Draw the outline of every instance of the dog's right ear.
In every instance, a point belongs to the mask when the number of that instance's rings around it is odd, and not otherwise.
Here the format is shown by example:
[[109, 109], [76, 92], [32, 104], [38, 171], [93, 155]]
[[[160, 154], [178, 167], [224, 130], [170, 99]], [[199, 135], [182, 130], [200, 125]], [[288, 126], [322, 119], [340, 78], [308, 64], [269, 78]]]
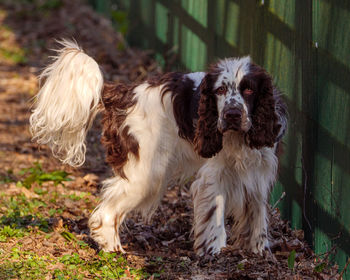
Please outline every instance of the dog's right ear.
[[195, 135], [194, 140], [194, 145], [195, 149], [199, 155], [205, 158], [209, 158], [212, 157], [219, 152], [222, 148], [222, 134], [218, 131], [217, 124], [218, 120], [217, 99], [213, 89], [215, 83], [217, 78], [217, 75], [211, 73], [207, 73], [202, 81], [200, 85], [200, 99], [199, 103], [198, 112], [199, 118], [196, 127]]

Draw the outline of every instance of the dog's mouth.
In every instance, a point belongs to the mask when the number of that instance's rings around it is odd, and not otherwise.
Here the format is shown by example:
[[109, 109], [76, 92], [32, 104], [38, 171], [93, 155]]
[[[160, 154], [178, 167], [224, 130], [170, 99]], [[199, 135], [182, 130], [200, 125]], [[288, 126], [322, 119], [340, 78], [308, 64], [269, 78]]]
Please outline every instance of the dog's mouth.
[[223, 134], [226, 132], [231, 130], [236, 131], [240, 131], [241, 129], [241, 124], [239, 123], [229, 123], [223, 120], [224, 121], [219, 122], [218, 130]]
[[244, 110], [237, 108], [232, 108], [232, 107], [225, 110], [224, 111], [221, 118], [219, 118], [218, 125], [218, 130], [222, 133], [224, 133], [228, 131], [246, 132], [250, 129], [251, 125], [251, 121]]
[[240, 120], [239, 122], [228, 122], [224, 120], [219, 120], [218, 125], [218, 130], [223, 134], [229, 131], [235, 131], [244, 133], [248, 132], [251, 127], [251, 122], [249, 118], [245, 118], [244, 120]]

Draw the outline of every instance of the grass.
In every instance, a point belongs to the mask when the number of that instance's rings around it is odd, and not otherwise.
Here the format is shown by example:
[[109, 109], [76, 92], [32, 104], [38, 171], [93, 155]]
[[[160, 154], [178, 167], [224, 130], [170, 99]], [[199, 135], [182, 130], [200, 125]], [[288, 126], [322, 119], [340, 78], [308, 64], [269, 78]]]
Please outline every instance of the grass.
[[[48, 276], [55, 279], [117, 279], [125, 277], [135, 279], [144, 279], [151, 276], [141, 269], [137, 269], [131, 268], [126, 260], [123, 256], [119, 256], [115, 253], [106, 253], [101, 251], [95, 258], [88, 260], [81, 258], [79, 254], [75, 253], [68, 255], [64, 255], [55, 259], [48, 255], [40, 256], [33, 252], [25, 251], [21, 244], [12, 248], [10, 252], [6, 253], [0, 251], [0, 256], [4, 261], [0, 265], [0, 279], [44, 279]], [[56, 267], [55, 269], [49, 269]]]
[[0, 57], [1, 57], [6, 61], [13, 62], [11, 63], [18, 64], [24, 64], [27, 62], [27, 58], [25, 54], [25, 50], [20, 48], [8, 49], [9, 48], [0, 47]]
[[86, 200], [84, 201], [88, 202], [88, 198], [91, 194], [87, 192], [81, 192], [78, 194], [72, 194], [65, 196], [68, 198], [74, 201]]
[[4, 258], [4, 262], [0, 264], [0, 279], [37, 279], [44, 279], [48, 272], [47, 267], [48, 256], [40, 257], [33, 252], [23, 251], [21, 247], [13, 247], [10, 252], [6, 254], [0, 252], [0, 257]]
[[14, 181], [11, 175], [12, 175], [13, 171], [12, 173], [12, 170], [8, 170], [6, 175], [1, 175], [0, 178], [0, 184], [8, 183], [13, 182], [14, 182]]
[[[59, 188], [65, 190], [60, 192], [54, 187], [69, 179], [69, 174], [63, 171], [46, 172], [39, 163], [35, 163], [32, 167], [21, 170], [17, 175], [10, 170], [2, 178], [0, 184], [10, 184], [17, 181], [18, 190], [27, 190], [35, 195], [35, 197], [26, 197], [23, 193], [12, 195], [5, 192], [0, 193], [0, 279], [121, 279], [145, 279], [152, 276], [143, 269], [133, 267], [124, 256], [116, 253], [96, 252], [83, 238], [72, 232], [64, 225], [59, 229], [53, 228], [51, 221], [68, 212], [62, 204], [66, 199], [76, 204], [80, 210], [90, 203], [91, 197], [90, 192], [81, 192], [70, 194], [70, 190], [63, 185]], [[48, 241], [52, 249], [46, 250], [41, 244]], [[59, 245], [54, 242], [57, 235], [62, 237]], [[26, 245], [28, 240], [33, 241], [38, 247]], [[53, 254], [55, 248], [61, 253]], [[160, 274], [154, 274], [154, 278]], [[43, 182], [48, 182], [43, 186]]]
[[84, 276], [91, 276], [95, 279], [118, 279], [122, 277], [131, 277], [135, 279], [142, 279], [146, 278], [150, 275], [141, 269], [134, 269], [128, 266], [128, 264], [126, 260], [123, 256], [119, 256], [115, 253], [108, 253], [101, 251], [94, 259], [87, 262], [83, 259], [76, 253], [74, 253], [71, 255], [65, 255], [59, 258], [59, 262], [65, 265], [65, 269], [58, 269], [54, 271], [54, 276], [59, 279], [83, 279]]
[[[57, 171], [49, 172], [44, 172], [40, 163], [36, 162], [33, 167], [21, 170], [20, 175], [22, 175], [27, 174], [27, 175], [24, 180], [19, 183], [27, 188], [30, 188], [32, 184], [36, 182], [40, 185], [45, 182], [50, 181], [54, 182], [55, 186], [65, 181], [71, 181], [71, 179], [67, 176], [69, 175], [67, 172], [58, 170]], [[41, 191], [38, 188], [37, 191]]]
[[37, 229], [43, 232], [49, 232], [51, 229], [48, 222], [48, 219], [41, 214], [40, 208], [46, 207], [46, 204], [42, 201], [35, 199], [29, 200], [23, 195], [13, 197], [0, 199], [0, 203], [4, 205], [8, 205], [6, 211], [1, 211], [0, 222], [0, 242], [6, 242], [8, 238], [17, 237], [23, 237], [27, 235]]
[[142, 269], [136, 269], [129, 266], [127, 260], [122, 256], [112, 253], [101, 252], [91, 259], [84, 259], [77, 253], [69, 254], [56, 258], [48, 255], [40, 256], [33, 252], [24, 250], [23, 245], [17, 245], [7, 253], [0, 251], [0, 257], [3, 261], [0, 264], [0, 279], [44, 279], [49, 275], [55, 279], [117, 279], [125, 277], [136, 279], [143, 279], [152, 276]]
[[[7, 44], [1, 41], [0, 46], [0, 61], [2, 60], [6, 62], [8, 62], [12, 64], [25, 64], [28, 60], [26, 56], [27, 52], [26, 49], [20, 47], [16, 44]], [[1, 36], [0, 38], [4, 40], [3, 41], [7, 40], [11, 41], [11, 37], [12, 39], [15, 35], [11, 28], [4, 24], [0, 26], [0, 32]], [[6, 16], [4, 13], [0, 14], [0, 18]]]

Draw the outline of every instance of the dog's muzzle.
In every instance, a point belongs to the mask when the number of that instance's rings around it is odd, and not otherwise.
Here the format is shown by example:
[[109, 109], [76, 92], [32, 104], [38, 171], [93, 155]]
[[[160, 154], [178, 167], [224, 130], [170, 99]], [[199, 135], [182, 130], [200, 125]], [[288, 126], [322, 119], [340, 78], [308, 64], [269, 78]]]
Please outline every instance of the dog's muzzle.
[[228, 108], [225, 110], [223, 112], [221, 120], [219, 123], [219, 130], [223, 133], [228, 130], [233, 130], [237, 131], [241, 130], [242, 118], [242, 109], [234, 107], [235, 108]]

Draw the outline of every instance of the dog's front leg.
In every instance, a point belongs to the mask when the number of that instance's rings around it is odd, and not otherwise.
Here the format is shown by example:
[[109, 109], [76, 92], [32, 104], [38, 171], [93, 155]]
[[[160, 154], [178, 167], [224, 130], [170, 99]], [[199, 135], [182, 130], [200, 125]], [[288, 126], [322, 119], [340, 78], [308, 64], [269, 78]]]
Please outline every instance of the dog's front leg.
[[240, 192], [246, 195], [239, 197], [238, 195], [232, 199], [227, 200], [230, 207], [229, 213], [232, 213], [235, 222], [232, 227], [232, 236], [233, 246], [238, 249], [243, 249], [250, 250], [255, 253], [261, 253], [268, 246], [267, 231], [268, 220], [267, 209], [267, 202], [262, 193], [257, 192], [255, 195], [249, 194], [245, 190]]
[[225, 217], [225, 212], [226, 194], [219, 184], [220, 184], [218, 172], [210, 172], [210, 166], [204, 165], [198, 173], [196, 180], [192, 184], [191, 189], [194, 205], [194, 249], [198, 255], [211, 254], [215, 254], [220, 252], [221, 248], [226, 246], [226, 236], [224, 219]]

